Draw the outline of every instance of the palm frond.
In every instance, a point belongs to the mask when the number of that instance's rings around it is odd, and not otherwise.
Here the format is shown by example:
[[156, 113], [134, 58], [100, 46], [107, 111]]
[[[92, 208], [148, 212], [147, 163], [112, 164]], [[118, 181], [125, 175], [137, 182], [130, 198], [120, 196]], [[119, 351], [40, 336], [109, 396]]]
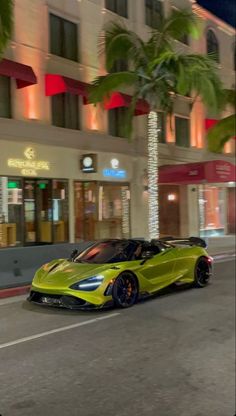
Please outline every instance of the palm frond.
[[228, 140], [236, 135], [236, 129], [235, 114], [233, 114], [219, 121], [216, 125], [209, 129], [207, 136], [208, 142], [208, 149], [213, 152], [219, 153], [222, 152], [224, 145]]
[[186, 10], [173, 10], [169, 18], [165, 19], [163, 23], [162, 29], [162, 33], [164, 37], [168, 36], [174, 39], [178, 40], [182, 40], [183, 35], [190, 35], [194, 38], [198, 38], [200, 33], [200, 29], [199, 22], [193, 13]]
[[95, 104], [102, 101], [104, 97], [109, 97], [110, 93], [118, 89], [124, 85], [133, 85], [137, 80], [137, 73], [129, 71], [124, 71], [97, 77], [93, 82], [89, 90], [89, 102]]
[[188, 55], [179, 55], [177, 60], [178, 66], [178, 70], [176, 74], [177, 83], [176, 92], [180, 94], [185, 94], [193, 92], [202, 97], [204, 104], [213, 111], [216, 112], [222, 108], [223, 99], [223, 85], [218, 75], [215, 63], [211, 59], [206, 56], [198, 54], [190, 54]]
[[10, 38], [12, 32], [13, 18], [13, 1], [11, 0], [1, 0], [0, 9], [0, 54], [6, 46], [7, 42]]
[[116, 60], [121, 59], [126, 59], [128, 58], [136, 62], [145, 61], [146, 57], [145, 52], [145, 44], [141, 38], [134, 32], [127, 29], [124, 24], [110, 21], [104, 28], [104, 33], [100, 40], [100, 51], [106, 53], [106, 64], [108, 71], [112, 68]]

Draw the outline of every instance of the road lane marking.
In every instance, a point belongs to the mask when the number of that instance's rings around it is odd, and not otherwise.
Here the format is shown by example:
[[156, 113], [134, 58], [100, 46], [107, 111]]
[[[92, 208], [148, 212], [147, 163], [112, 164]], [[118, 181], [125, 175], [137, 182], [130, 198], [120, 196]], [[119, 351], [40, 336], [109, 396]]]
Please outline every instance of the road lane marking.
[[62, 332], [79, 327], [91, 324], [100, 321], [112, 318], [117, 316], [121, 314], [119, 313], [114, 313], [105, 316], [92, 319], [75, 324], [73, 324], [59, 328], [44, 332], [30, 336], [18, 339], [17, 340], [1, 344], [0, 345], [0, 349], [3, 349], [9, 347], [26, 342], [40, 338], [53, 334]]

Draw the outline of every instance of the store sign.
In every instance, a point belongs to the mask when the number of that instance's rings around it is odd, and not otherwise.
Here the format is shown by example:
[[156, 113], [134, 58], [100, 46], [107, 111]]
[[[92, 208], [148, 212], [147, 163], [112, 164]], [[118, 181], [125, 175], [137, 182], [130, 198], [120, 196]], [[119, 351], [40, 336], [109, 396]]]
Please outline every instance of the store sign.
[[85, 173], [92, 173], [97, 172], [97, 154], [86, 154], [84, 155], [83, 155], [80, 161], [81, 165], [81, 170]]
[[127, 171], [122, 169], [119, 169], [119, 160], [117, 159], [111, 159], [110, 164], [111, 164], [111, 168], [104, 168], [103, 171], [103, 175], [104, 177], [120, 179], [125, 179], [127, 176]]
[[49, 171], [50, 169], [50, 163], [47, 161], [41, 160], [37, 160], [36, 158], [36, 154], [35, 150], [31, 147], [27, 147], [24, 152], [25, 159], [21, 159], [9, 158], [7, 162], [8, 167], [20, 169], [21, 174], [24, 176], [38, 176], [38, 171]]

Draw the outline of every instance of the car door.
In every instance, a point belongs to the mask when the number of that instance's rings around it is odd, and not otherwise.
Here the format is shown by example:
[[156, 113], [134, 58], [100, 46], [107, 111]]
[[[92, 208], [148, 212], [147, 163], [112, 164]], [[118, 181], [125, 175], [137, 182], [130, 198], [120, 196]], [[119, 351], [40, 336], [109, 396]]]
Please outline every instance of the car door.
[[143, 266], [139, 271], [142, 275], [148, 282], [149, 290], [154, 291], [165, 286], [168, 286], [174, 279], [175, 257], [174, 250], [176, 250], [172, 248], [168, 248], [161, 252], [145, 262]]

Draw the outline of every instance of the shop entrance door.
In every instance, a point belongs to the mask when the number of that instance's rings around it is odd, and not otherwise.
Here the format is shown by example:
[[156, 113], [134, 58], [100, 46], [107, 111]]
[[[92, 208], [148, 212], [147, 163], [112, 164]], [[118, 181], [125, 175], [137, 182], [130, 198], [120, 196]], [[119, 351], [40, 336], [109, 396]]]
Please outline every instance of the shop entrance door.
[[24, 181], [24, 205], [25, 241], [25, 245], [44, 244], [48, 244], [52, 242], [52, 184], [51, 180], [47, 179], [38, 179], [26, 178]]

